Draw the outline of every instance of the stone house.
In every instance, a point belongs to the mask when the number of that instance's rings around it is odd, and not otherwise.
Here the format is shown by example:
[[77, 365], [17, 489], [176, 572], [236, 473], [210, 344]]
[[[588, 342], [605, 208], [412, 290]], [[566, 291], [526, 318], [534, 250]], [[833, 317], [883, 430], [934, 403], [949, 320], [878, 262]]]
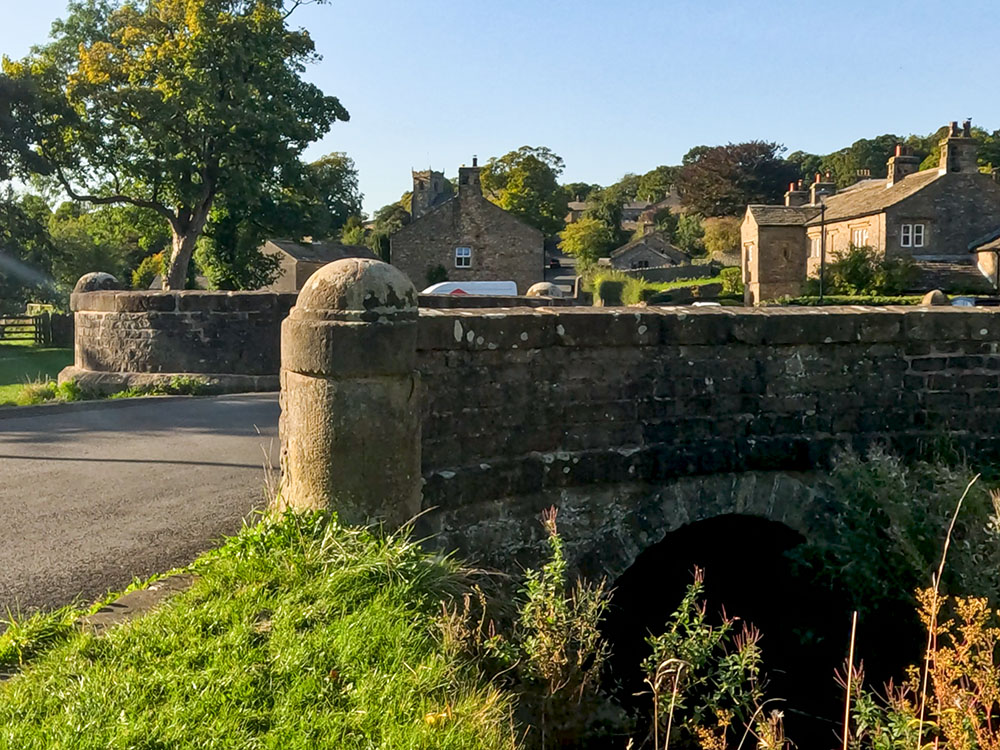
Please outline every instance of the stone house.
[[691, 257], [674, 246], [659, 232], [650, 232], [612, 251], [609, 257], [609, 264], [613, 269], [626, 270], [645, 268], [656, 268], [691, 264]]
[[261, 249], [264, 254], [279, 257], [280, 276], [273, 282], [262, 290], [274, 292], [297, 292], [302, 288], [308, 278], [317, 270], [328, 263], [348, 257], [369, 258], [378, 258], [373, 252], [366, 247], [344, 245], [333, 241], [312, 242], [304, 240], [299, 242], [277, 239], [267, 241]]
[[983, 275], [991, 280], [995, 291], [1000, 289], [1000, 227], [974, 241], [969, 245], [969, 251], [974, 254], [978, 268]]
[[390, 237], [390, 262], [405, 273], [419, 290], [429, 285], [429, 278], [442, 272], [449, 281], [481, 280], [513, 280], [522, 295], [530, 286], [544, 279], [544, 234], [495, 205], [483, 196], [480, 181], [480, 169], [473, 158], [473, 167], [460, 167], [457, 195], [442, 196], [443, 182], [434, 183], [436, 172], [430, 172], [425, 183], [423, 173], [414, 173], [413, 220]]
[[889, 161], [887, 179], [864, 179], [842, 191], [821, 176], [806, 190], [801, 182], [790, 184], [784, 206], [748, 205], [741, 228], [741, 262], [748, 304], [799, 293], [807, 277], [817, 276], [824, 257], [828, 261], [851, 246], [870, 246], [887, 258], [910, 257], [916, 264], [921, 276], [914, 288], [949, 285], [965, 290], [992, 287], [969, 254], [970, 243], [1000, 225], [1000, 185], [977, 167], [977, 142], [972, 138], [970, 121], [960, 127], [954, 122], [942, 142], [940, 162], [937, 169], [919, 171], [920, 159], [899, 145]]

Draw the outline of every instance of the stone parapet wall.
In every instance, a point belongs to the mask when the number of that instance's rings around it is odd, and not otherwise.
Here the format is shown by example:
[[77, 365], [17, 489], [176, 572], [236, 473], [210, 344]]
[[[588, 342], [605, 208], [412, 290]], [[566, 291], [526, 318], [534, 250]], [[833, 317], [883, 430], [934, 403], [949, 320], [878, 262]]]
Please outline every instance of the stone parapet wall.
[[1000, 313], [981, 309], [844, 308], [751, 310], [730, 308], [564, 309], [489, 311], [422, 311], [418, 327], [417, 366], [421, 374], [424, 504], [458, 512], [460, 504], [519, 496], [546, 496], [572, 486], [626, 482], [660, 482], [684, 475], [755, 470], [796, 470], [823, 466], [838, 448], [885, 442], [905, 451], [945, 435], [973, 449], [996, 451], [1000, 440]]
[[280, 324], [296, 301], [297, 294], [183, 291], [175, 292], [95, 291], [72, 294], [71, 307], [75, 314], [75, 364], [61, 375], [61, 379], [73, 378], [97, 391], [106, 392], [138, 385], [147, 386], [177, 375], [201, 375], [217, 390], [277, 390], [280, 361]]

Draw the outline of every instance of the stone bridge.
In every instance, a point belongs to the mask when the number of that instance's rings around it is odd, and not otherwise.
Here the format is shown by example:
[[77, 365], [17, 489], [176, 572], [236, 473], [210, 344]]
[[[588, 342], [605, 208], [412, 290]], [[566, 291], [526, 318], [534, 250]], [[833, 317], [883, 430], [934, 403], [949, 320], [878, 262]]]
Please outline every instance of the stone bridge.
[[420, 512], [419, 530], [490, 565], [533, 562], [539, 548], [541, 509], [557, 505], [571, 561], [579, 570], [617, 577], [643, 549], [685, 523], [733, 513], [776, 520], [809, 538], [822, 524], [824, 510], [807, 472], [825, 467], [836, 450], [885, 443], [905, 453], [945, 436], [972, 450], [996, 453], [1000, 431], [1000, 314], [987, 309], [931, 308], [579, 308], [418, 310], [412, 288], [390, 265], [350, 260], [329, 265], [312, 277], [282, 329], [282, 375], [284, 504], [310, 507], [330, 503], [349, 521], [382, 518], [394, 525]]

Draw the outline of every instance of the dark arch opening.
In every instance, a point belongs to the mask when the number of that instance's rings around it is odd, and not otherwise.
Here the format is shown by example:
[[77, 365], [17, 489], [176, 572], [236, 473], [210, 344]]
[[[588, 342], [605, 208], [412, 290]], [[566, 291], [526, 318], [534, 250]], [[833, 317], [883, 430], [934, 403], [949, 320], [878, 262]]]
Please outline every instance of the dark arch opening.
[[834, 681], [833, 672], [845, 662], [852, 610], [846, 600], [815, 584], [786, 554], [805, 541], [801, 534], [782, 524], [753, 516], [727, 515], [685, 525], [643, 552], [617, 582], [603, 630], [613, 649], [604, 686], [638, 717], [648, 716], [650, 696], [634, 696], [645, 689], [639, 664], [651, 653], [645, 636], [660, 633], [690, 584], [695, 565], [705, 571], [705, 597], [709, 615], [717, 624], [722, 610], [760, 628], [764, 664], [769, 680], [768, 697], [784, 698], [784, 703], [774, 705], [784, 711], [787, 735], [800, 747], [833, 747], [843, 711], [843, 694]]

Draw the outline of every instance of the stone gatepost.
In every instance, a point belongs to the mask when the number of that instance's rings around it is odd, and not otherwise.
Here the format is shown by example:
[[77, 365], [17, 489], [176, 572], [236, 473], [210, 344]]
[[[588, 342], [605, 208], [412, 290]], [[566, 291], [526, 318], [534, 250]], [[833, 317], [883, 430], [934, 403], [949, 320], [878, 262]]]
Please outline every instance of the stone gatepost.
[[376, 260], [351, 258], [329, 263], [309, 277], [281, 331], [281, 418], [280, 422], [282, 485], [277, 508], [316, 509], [331, 508], [344, 523], [359, 524], [378, 520], [396, 528], [419, 513], [421, 498], [421, 460], [418, 374], [415, 370], [417, 295], [412, 283], [395, 267]]

